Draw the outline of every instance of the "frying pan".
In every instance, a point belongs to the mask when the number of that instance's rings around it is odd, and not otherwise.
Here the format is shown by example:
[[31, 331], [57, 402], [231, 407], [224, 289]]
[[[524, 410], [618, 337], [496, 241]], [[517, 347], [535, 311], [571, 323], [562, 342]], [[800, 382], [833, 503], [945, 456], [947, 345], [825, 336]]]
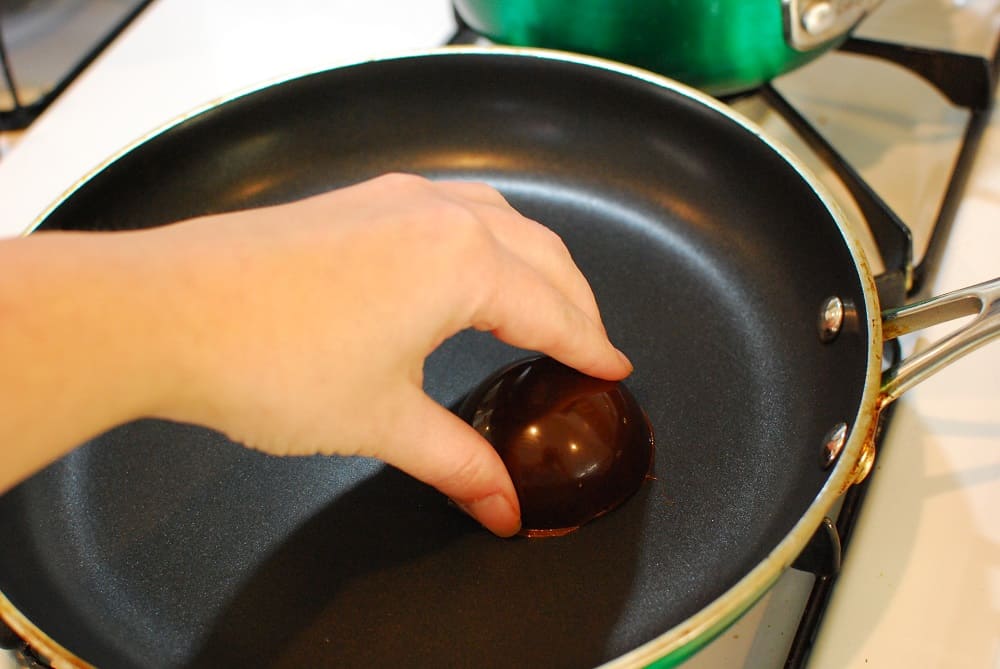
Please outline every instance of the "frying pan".
[[[84, 180], [40, 219], [39, 229], [117, 230], [154, 226], [203, 214], [288, 201], [392, 171], [492, 182], [523, 212], [558, 231], [593, 286], [612, 338], [636, 363], [628, 383], [658, 435], [654, 477], [627, 504], [563, 538], [498, 540], [453, 508], [436, 491], [374, 460], [335, 457], [275, 458], [245, 449], [202, 427], [147, 420], [124, 425], [91, 441], [0, 498], [0, 616], [56, 666], [148, 667], [217, 666], [565, 666], [675, 664], [689, 656], [752, 605], [794, 560], [839, 495], [868, 471], [878, 410], [929, 369], [997, 334], [997, 317], [978, 319], [933, 357], [911, 359], [881, 385], [883, 318], [891, 337], [929, 321], [973, 311], [996, 294], [995, 285], [880, 317], [872, 274], [834, 204], [794, 159], [725, 107], [679, 84], [611, 62], [545, 51], [455, 49], [353, 65], [272, 84], [208, 107], [132, 146]], [[443, 344], [426, 362], [426, 390], [450, 408], [492, 371], [526, 354], [480, 333], [463, 332]]]

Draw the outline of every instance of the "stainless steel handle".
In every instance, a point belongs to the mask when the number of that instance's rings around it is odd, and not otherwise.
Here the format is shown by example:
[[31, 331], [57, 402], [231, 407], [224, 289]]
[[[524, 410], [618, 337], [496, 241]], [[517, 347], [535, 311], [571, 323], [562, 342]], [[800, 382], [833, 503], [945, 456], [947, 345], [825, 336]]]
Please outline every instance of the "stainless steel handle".
[[976, 315], [972, 321], [919, 353], [913, 354], [883, 376], [881, 391], [881, 406], [889, 404], [909, 389], [956, 360], [985, 344], [1000, 334], [1000, 278], [899, 308], [885, 310], [882, 314], [883, 337], [887, 341], [906, 334], [964, 316]]

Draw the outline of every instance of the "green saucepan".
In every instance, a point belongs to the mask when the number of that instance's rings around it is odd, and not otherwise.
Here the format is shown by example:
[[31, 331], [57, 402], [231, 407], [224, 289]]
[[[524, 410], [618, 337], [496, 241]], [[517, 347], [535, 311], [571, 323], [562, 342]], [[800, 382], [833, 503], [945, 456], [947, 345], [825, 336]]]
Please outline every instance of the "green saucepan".
[[876, 0], [455, 0], [455, 8], [463, 20], [474, 30], [498, 42], [521, 46], [539, 46], [595, 55], [643, 67], [720, 96], [748, 90], [801, 65], [841, 43], [864, 16], [880, 3]]

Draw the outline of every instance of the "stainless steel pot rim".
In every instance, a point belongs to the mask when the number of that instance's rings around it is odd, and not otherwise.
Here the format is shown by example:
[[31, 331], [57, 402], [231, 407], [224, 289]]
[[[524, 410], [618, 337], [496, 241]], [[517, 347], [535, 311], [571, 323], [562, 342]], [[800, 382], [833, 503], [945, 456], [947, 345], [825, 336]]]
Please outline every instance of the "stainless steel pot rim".
[[[656, 73], [601, 58], [532, 47], [485, 47], [449, 46], [427, 50], [411, 51], [351, 62], [333, 63], [271, 79], [211, 101], [177, 117], [121, 148], [77, 181], [38, 216], [22, 234], [26, 235], [37, 229], [50, 214], [90, 180], [121, 157], [185, 121], [231, 101], [300, 78], [331, 70], [406, 59], [475, 57], [535, 59], [607, 71], [672, 91], [713, 110], [758, 138], [790, 165], [820, 200], [839, 230], [864, 288], [865, 309], [859, 311], [865, 318], [869, 350], [864, 389], [856, 416], [844, 417], [850, 428], [848, 439], [824, 486], [800, 520], [766, 558], [728, 590], [692, 617], [639, 647], [602, 666], [611, 668], [648, 666], [651, 662], [671, 666], [697, 651], [747, 611], [768, 590], [805, 547], [835, 501], [854, 482], [855, 466], [874, 428], [880, 388], [882, 337], [880, 312], [874, 280], [859, 240], [849, 231], [844, 214], [826, 188], [799, 159], [750, 120], [702, 92]], [[55, 668], [93, 666], [67, 650], [37, 627], [0, 592], [0, 618], [47, 657]]]

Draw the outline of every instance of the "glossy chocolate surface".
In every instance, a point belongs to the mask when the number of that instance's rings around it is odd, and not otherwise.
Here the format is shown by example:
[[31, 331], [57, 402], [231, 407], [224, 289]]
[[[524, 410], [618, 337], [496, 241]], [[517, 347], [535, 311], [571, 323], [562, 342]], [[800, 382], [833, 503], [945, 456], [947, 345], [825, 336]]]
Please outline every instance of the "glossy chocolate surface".
[[637, 490], [650, 472], [654, 441], [648, 420], [632, 394], [621, 384], [587, 376], [546, 357], [518, 362], [487, 379], [464, 400], [459, 414], [495, 447], [510, 472], [521, 505], [522, 535], [537, 536], [564, 534], [621, 504]]

